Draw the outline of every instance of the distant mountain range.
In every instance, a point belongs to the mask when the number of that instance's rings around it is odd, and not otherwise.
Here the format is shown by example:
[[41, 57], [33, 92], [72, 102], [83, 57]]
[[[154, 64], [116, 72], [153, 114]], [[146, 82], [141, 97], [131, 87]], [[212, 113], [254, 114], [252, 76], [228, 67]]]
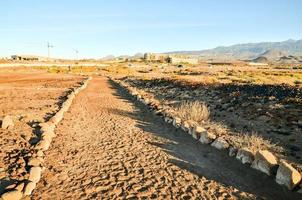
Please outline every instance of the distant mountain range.
[[[285, 63], [302, 63], [302, 40], [294, 40], [290, 39], [282, 42], [267, 42], [253, 43], [237, 44], [229, 46], [220, 46], [213, 49], [202, 50], [198, 51], [181, 51], [167, 52], [163, 54], [175, 54], [190, 55], [201, 59], [210, 60], [225, 60], [229, 61], [234, 60], [244, 60], [253, 62], [264, 63], [272, 62]], [[101, 58], [101, 60], [124, 59], [134, 59], [143, 58], [143, 53], [138, 53], [132, 56], [127, 55], [123, 55], [116, 57], [111, 55]]]
[[192, 55], [200, 57], [215, 59], [215, 58], [226, 59], [234, 59], [249, 60], [256, 59], [261, 56], [266, 58], [268, 60], [277, 60], [283, 57], [295, 57], [299, 60], [302, 53], [302, 40], [294, 40], [290, 39], [282, 42], [270, 42], [252, 43], [238, 44], [230, 46], [222, 46], [212, 49], [197, 51], [183, 51], [167, 52], [170, 54], [183, 54]]
[[101, 58], [101, 60], [105, 61], [106, 60], [121, 59], [137, 59], [142, 58], [145, 56], [141, 53], [137, 53], [132, 56], [128, 55], [123, 55], [116, 57], [113, 55], [109, 55]]

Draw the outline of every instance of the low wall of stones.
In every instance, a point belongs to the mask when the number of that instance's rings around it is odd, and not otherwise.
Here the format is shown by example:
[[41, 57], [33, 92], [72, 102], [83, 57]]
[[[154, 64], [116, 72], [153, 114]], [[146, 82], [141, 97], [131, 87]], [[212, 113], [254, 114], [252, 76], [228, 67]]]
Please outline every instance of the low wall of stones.
[[266, 150], [260, 150], [254, 154], [254, 153], [247, 148], [236, 149], [230, 145], [227, 141], [222, 138], [217, 136], [210, 133], [203, 127], [194, 123], [187, 121], [175, 116], [175, 114], [165, 107], [161, 105], [159, 101], [149, 97], [143, 92], [139, 91], [122, 81], [117, 79], [111, 78], [111, 80], [119, 85], [126, 90], [139, 101], [149, 107], [149, 109], [154, 111], [155, 114], [161, 116], [165, 122], [173, 125], [176, 129], [181, 129], [188, 134], [203, 144], [211, 145], [214, 148], [228, 152], [228, 155], [235, 158], [241, 162], [239, 163], [250, 165], [254, 169], [258, 170], [266, 174], [266, 175], [274, 177], [276, 182], [281, 185], [285, 186], [287, 189], [296, 191], [302, 193], [301, 173], [292, 166], [287, 161], [278, 159], [274, 154]]
[[41, 134], [42, 134], [38, 143], [32, 147], [34, 154], [30, 155], [27, 163], [26, 164], [29, 168], [28, 172], [29, 174], [27, 179], [17, 184], [13, 185], [17, 185], [11, 189], [9, 189], [2, 194], [0, 199], [7, 200], [19, 200], [27, 196], [30, 196], [35, 188], [41, 177], [41, 175], [44, 169], [43, 165], [45, 153], [49, 148], [53, 139], [56, 136], [55, 131], [56, 127], [63, 118], [65, 112], [68, 111], [74, 99], [78, 93], [87, 87], [88, 83], [92, 78], [90, 77], [83, 81], [81, 86], [75, 89], [67, 96], [67, 101], [63, 102], [59, 110], [51, 119], [46, 122], [39, 124]]

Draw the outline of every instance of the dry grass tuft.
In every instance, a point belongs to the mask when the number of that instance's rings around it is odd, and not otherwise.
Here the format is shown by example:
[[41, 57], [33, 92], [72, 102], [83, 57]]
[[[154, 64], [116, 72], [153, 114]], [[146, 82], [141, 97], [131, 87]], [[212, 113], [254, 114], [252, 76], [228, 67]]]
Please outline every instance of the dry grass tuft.
[[249, 149], [255, 153], [256, 152], [259, 150], [272, 150], [276, 152], [281, 152], [282, 150], [283, 149], [275, 144], [274, 144], [269, 140], [264, 139], [264, 138], [259, 135], [254, 133], [255, 134], [240, 134], [230, 135], [230, 143], [234, 146], [238, 148], [243, 148], [245, 147]]
[[176, 108], [176, 112], [178, 116], [182, 119], [188, 120], [192, 120], [198, 122], [202, 122], [208, 120], [210, 115], [210, 112], [207, 106], [204, 104], [198, 101], [191, 102], [189, 101], [185, 101], [187, 102], [183, 102], [180, 106]]

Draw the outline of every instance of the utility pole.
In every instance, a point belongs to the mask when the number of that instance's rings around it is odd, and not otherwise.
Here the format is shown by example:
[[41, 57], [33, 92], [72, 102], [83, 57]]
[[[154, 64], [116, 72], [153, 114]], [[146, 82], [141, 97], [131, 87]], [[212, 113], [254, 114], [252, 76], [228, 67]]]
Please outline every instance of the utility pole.
[[51, 43], [47, 42], [48, 56], [48, 60], [50, 57], [50, 48], [53, 48], [55, 46], [51, 45], [49, 44]]
[[74, 49], [74, 50], [76, 54], [76, 60], [78, 60], [78, 54], [80, 52], [76, 49]]

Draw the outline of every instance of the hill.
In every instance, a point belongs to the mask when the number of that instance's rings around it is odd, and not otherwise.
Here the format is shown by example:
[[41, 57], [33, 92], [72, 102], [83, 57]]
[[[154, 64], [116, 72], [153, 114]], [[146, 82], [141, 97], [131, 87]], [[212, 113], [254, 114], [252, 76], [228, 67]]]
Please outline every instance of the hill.
[[175, 54], [182, 54], [197, 55], [206, 58], [217, 58], [215, 57], [224, 58], [248, 59], [254, 59], [260, 56], [270, 50], [279, 51], [283, 52], [287, 55], [293, 55], [295, 56], [302, 55], [302, 40], [290, 40], [292, 39], [281, 42], [270, 42], [252, 43], [238, 44], [230, 46], [222, 46], [212, 49], [197, 51], [184, 51], [168, 52]]

